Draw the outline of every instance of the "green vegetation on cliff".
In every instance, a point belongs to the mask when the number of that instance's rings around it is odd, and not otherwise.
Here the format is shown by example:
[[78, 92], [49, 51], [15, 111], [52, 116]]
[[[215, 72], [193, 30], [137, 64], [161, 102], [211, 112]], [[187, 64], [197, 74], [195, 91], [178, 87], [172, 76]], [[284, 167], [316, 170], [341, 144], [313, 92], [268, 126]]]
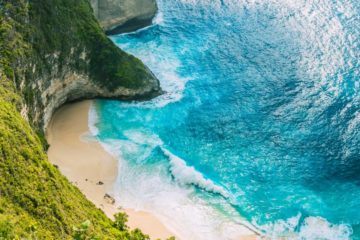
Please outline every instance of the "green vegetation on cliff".
[[[82, 81], [87, 81], [86, 86], [93, 86], [93, 91], [86, 89], [89, 93], [71, 91], [70, 101], [88, 97], [88, 93], [92, 97], [133, 98], [146, 98], [160, 94], [159, 83], [152, 73], [140, 60], [118, 48], [104, 33], [93, 14], [91, 6], [88, 0], [54, 0], [50, 1], [38, 0], [0, 0], [0, 19], [1, 63], [3, 72], [14, 84], [16, 88], [21, 94], [29, 122], [40, 131], [46, 123], [43, 118], [47, 109], [47, 105], [58, 101], [58, 92], [46, 91], [62, 81], [64, 90], [70, 82], [64, 83], [72, 76], [81, 76]], [[110, 93], [120, 89], [128, 89], [128, 91], [119, 92], [118, 96]], [[139, 93], [127, 96], [128, 92], [132, 90]], [[146, 93], [141, 97], [141, 89], [147, 89]], [[73, 79], [72, 86], [77, 85]], [[59, 107], [55, 104], [53, 108]]]
[[[26, 111], [26, 107], [35, 109], [39, 107], [36, 98], [40, 98], [41, 91], [32, 87], [35, 81], [45, 75], [53, 76], [52, 70], [55, 64], [58, 69], [74, 63], [70, 68], [76, 71], [90, 71], [94, 81], [109, 88], [121, 86], [134, 87], [143, 83], [139, 79], [146, 76], [145, 66], [138, 60], [116, 48], [104, 34], [92, 16], [89, 3], [85, 0], [54, 0], [50, 1], [38, 0], [18, 0], [8, 1], [0, 0], [0, 239], [149, 239], [139, 231], [129, 231], [125, 224], [126, 217], [120, 214], [114, 223], [97, 208], [53, 166], [49, 163], [44, 149], [45, 143], [41, 134], [37, 134], [39, 122], [30, 122], [36, 111]], [[91, 55], [88, 62], [68, 61], [72, 51], [85, 51]], [[48, 54], [60, 54], [59, 59], [54, 62], [49, 61]], [[23, 118], [29, 117], [30, 123]]]
[[[129, 88], [137, 88], [144, 84], [144, 79], [149, 78], [148, 71], [141, 61], [118, 48], [106, 37], [92, 12], [89, 2], [85, 0], [54, 0], [50, 1], [38, 0], [30, 0], [30, 18], [33, 28], [30, 33], [33, 38], [34, 50], [41, 56], [58, 51], [59, 55], [60, 68], [67, 62], [65, 59], [72, 55], [79, 55], [84, 49], [89, 56], [90, 64], [78, 61], [72, 62], [74, 69], [82, 71], [89, 71], [92, 77], [98, 84], [107, 88], [112, 89], [118, 86], [123, 86]], [[53, 69], [45, 59], [43, 59], [44, 67], [48, 67], [44, 71]], [[71, 53], [73, 51], [81, 51], [77, 54]], [[74, 49], [74, 43], [78, 45]]]

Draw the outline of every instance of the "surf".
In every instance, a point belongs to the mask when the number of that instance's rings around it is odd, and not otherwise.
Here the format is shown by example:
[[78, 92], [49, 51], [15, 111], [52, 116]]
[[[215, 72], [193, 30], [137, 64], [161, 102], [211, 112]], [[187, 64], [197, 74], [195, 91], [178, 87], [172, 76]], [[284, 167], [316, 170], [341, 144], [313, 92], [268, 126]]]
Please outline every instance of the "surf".
[[97, 101], [93, 107], [91, 125], [98, 140], [120, 161], [119, 176], [114, 193], [121, 206], [153, 212], [178, 235], [184, 239], [232, 239], [251, 229], [265, 236], [311, 239], [359, 239], [358, 229], [360, 200], [358, 152], [360, 144], [359, 98], [360, 34], [359, 5], [358, 1], [297, 1], [283, 0], [253, 1], [159, 0], [160, 13], [152, 26], [141, 31], [112, 37], [113, 41], [120, 47], [143, 60], [159, 79], [166, 94], [147, 102], [131, 102]]

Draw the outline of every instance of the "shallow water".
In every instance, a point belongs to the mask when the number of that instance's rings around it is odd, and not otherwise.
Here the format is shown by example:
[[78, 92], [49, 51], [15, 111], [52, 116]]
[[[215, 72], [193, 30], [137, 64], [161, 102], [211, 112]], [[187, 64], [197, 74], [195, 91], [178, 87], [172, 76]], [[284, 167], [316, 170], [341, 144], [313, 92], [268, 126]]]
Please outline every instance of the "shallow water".
[[281, 236], [303, 239], [359, 239], [360, 231], [360, 1], [343, 1], [239, 0], [159, 0], [160, 12], [153, 26], [135, 33], [111, 37], [117, 45], [143, 60], [159, 79], [166, 94], [148, 102], [121, 103], [113, 101], [96, 101], [91, 119], [94, 132], [108, 150], [121, 161], [115, 193], [120, 205], [154, 213], [176, 234], [184, 239], [232, 239], [242, 233], [240, 225], [244, 224], [274, 238]]

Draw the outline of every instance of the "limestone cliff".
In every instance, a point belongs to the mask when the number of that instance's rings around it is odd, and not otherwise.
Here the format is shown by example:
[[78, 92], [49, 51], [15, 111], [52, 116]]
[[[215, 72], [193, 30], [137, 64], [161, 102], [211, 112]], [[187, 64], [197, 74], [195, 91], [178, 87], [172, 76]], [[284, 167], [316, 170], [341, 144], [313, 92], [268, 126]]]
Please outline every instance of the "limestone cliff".
[[156, 0], [91, 0], [91, 4], [94, 11], [95, 17], [99, 20], [100, 24], [103, 28], [108, 34], [113, 34], [132, 31], [146, 26], [151, 24], [153, 18], [156, 14], [157, 8]]
[[[16, 25], [9, 37], [19, 37], [25, 45], [21, 49], [26, 53], [10, 63], [14, 73], [12, 77], [17, 89], [22, 93], [23, 99], [22, 115], [34, 126], [40, 129], [45, 128], [54, 110], [66, 102], [87, 98], [145, 99], [153, 97], [161, 93], [159, 82], [151, 72], [141, 61], [118, 48], [106, 37], [93, 14], [90, 3], [86, 0], [54, 0], [50, 1], [36, 0], [16, 0], [13, 4], [20, 1], [25, 7], [19, 12], [11, 12], [11, 10], [2, 9], [4, 15]], [[129, 4], [129, 11], [135, 11], [136, 4]]]

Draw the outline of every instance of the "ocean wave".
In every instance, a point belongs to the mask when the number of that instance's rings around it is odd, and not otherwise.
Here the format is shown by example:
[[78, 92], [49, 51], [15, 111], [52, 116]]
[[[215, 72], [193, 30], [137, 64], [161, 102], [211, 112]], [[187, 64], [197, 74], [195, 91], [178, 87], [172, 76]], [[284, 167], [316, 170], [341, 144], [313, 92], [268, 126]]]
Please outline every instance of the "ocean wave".
[[156, 135], [146, 131], [137, 129], [130, 129], [125, 131], [124, 131], [123, 135], [129, 140], [134, 143], [142, 145], [147, 145], [152, 147], [150, 148], [155, 148], [156, 146], [164, 144], [163, 143], [163, 141]]
[[226, 198], [230, 197], [229, 193], [222, 187], [217, 185], [209, 179], [207, 179], [198, 171], [193, 167], [188, 166], [185, 161], [172, 153], [163, 146], [163, 141], [156, 135], [137, 129], [129, 129], [122, 134], [128, 139], [124, 140], [107, 139], [101, 142], [105, 150], [115, 157], [118, 158], [126, 158], [124, 154], [135, 156], [137, 164], [146, 160], [154, 149], [159, 148], [169, 160], [171, 174], [177, 183], [183, 186], [193, 185], [209, 192], [219, 194]]
[[258, 226], [256, 227], [266, 233], [266, 237], [267, 236], [272, 239], [276, 239], [284, 237], [287, 239], [299, 239], [314, 240], [318, 239], [331, 240], [344, 240], [351, 239], [352, 232], [352, 228], [350, 226], [343, 224], [335, 225], [337, 224], [332, 224], [325, 219], [324, 218], [311, 216], [304, 219], [300, 213], [298, 215], [290, 218], [286, 220], [279, 220], [274, 223]]
[[194, 185], [209, 192], [211, 192], [219, 194], [228, 199], [229, 195], [222, 187], [218, 186], [212, 181], [206, 178], [199, 172], [193, 167], [189, 167], [184, 160], [180, 158], [173, 154], [165, 148], [161, 147], [164, 154], [169, 158], [170, 162], [170, 170], [173, 176], [178, 183], [182, 185]]
[[99, 134], [99, 130], [96, 125], [99, 121], [97, 112], [96, 107], [94, 101], [92, 101], [90, 106], [88, 114], [88, 127], [90, 131], [90, 132], [94, 137], [98, 135]]
[[160, 108], [164, 107], [169, 104], [180, 101], [183, 97], [185, 88], [187, 83], [192, 78], [180, 76], [177, 71], [181, 66], [179, 59], [174, 55], [168, 53], [172, 50], [165, 50], [164, 54], [160, 58], [157, 54], [153, 55], [149, 55], [143, 58], [144, 63], [148, 65], [152, 70], [159, 80], [161, 87], [165, 93], [151, 101], [147, 102], [138, 103], [138, 107], [139, 106], [150, 108]]
[[154, 149], [159, 148], [169, 160], [171, 174], [177, 183], [183, 186], [193, 185], [209, 192], [219, 194], [226, 198], [230, 197], [228, 192], [222, 187], [217, 185], [209, 179], [207, 179], [198, 171], [193, 167], [188, 166], [185, 161], [172, 153], [163, 146], [163, 142], [157, 135], [145, 132], [138, 129], [133, 129], [125, 131], [123, 134], [128, 140], [116, 140], [112, 139], [105, 141], [103, 141], [105, 150], [110, 153], [115, 157], [119, 158], [123, 158], [126, 153], [136, 156], [136, 163], [144, 162]]
[[[343, 152], [349, 155], [356, 152], [357, 130], [360, 125], [360, 116], [354, 105], [360, 85], [355, 79], [359, 74], [357, 68], [359, 64], [357, 12], [351, 1], [307, 0], [288, 0], [175, 0], [171, 1], [159, 1], [160, 14], [154, 20], [152, 29], [137, 36], [130, 34], [119, 37], [119, 46], [142, 59], [157, 77], [166, 93], [148, 102], [120, 104], [125, 108], [117, 111], [125, 112], [114, 125], [122, 123], [121, 132], [126, 139], [107, 143], [109, 150], [123, 158], [117, 184], [118, 202], [126, 206], [158, 213], [164, 223], [173, 224], [174, 232], [186, 239], [233, 239], [229, 231], [237, 232], [238, 225], [244, 225], [239, 215], [243, 213], [250, 219], [254, 216], [265, 215], [269, 224], [257, 227], [271, 239], [350, 239], [352, 232], [351, 227], [344, 224], [333, 224], [327, 221], [341, 214], [345, 222], [358, 216], [351, 216], [340, 210], [320, 213], [327, 219], [313, 216], [324, 205], [314, 205], [307, 216], [298, 215], [292, 218], [275, 221], [279, 208], [296, 215], [301, 203], [293, 201], [269, 200], [268, 195], [261, 195], [257, 181], [248, 179], [247, 175], [257, 179], [260, 171], [261, 189], [271, 191], [276, 200], [279, 189], [273, 188], [286, 182], [278, 174], [287, 175], [279, 171], [272, 171], [272, 164], [264, 174], [261, 168], [241, 160], [241, 169], [236, 169], [236, 175], [225, 174], [227, 179], [222, 179], [231, 192], [207, 178], [184, 160], [167, 150], [165, 146], [177, 143], [181, 137], [200, 136], [193, 132], [182, 135], [182, 129], [199, 129], [201, 121], [193, 116], [209, 113], [209, 124], [229, 123], [232, 131], [246, 134], [244, 139], [255, 137], [258, 142], [239, 141], [234, 146], [246, 146], [244, 156], [256, 157], [267, 156], [267, 162], [281, 163], [278, 159], [292, 158], [297, 161], [295, 173], [300, 165], [306, 172], [305, 179], [312, 174], [311, 168], [305, 169], [306, 164], [316, 169], [321, 157], [315, 162], [311, 157], [307, 163], [306, 156], [322, 156], [323, 147], [305, 150], [298, 148], [277, 152], [283, 145], [281, 139], [296, 139], [295, 144], [319, 135], [325, 139], [332, 139], [344, 146]], [[264, 94], [264, 99], [274, 100], [274, 110], [265, 117], [246, 125], [234, 124], [226, 118], [227, 114], [236, 116], [237, 111], [224, 111], [224, 122], [212, 117], [211, 106], [222, 106], [228, 98], [241, 106], [238, 116], [246, 116], [264, 108], [273, 101], [256, 103], [263, 98], [250, 98], [251, 93]], [[326, 118], [327, 109], [334, 110], [334, 102], [340, 98], [347, 99], [348, 103], [340, 115], [334, 113], [333, 118], [346, 120], [345, 128], [342, 132], [342, 141], [321, 131], [308, 134], [309, 125], [321, 129], [315, 125], [309, 124]], [[166, 134], [171, 122], [174, 130], [171, 134], [177, 134], [180, 138], [170, 138], [171, 142], [163, 143], [161, 139], [151, 136], [156, 132]], [[136, 107], [139, 118], [128, 126], [121, 120], [135, 116], [128, 114], [125, 109]], [[289, 96], [282, 94], [284, 101], [272, 97], [272, 89], [281, 89], [285, 86], [289, 86]], [[266, 139], [255, 133], [268, 132], [281, 133], [268, 147]], [[230, 63], [231, 59], [247, 66], [233, 76], [234, 64]], [[220, 150], [231, 150], [234, 158], [240, 161], [243, 151], [224, 147]], [[191, 79], [196, 79], [186, 93], [186, 99], [179, 103], [184, 97], [186, 84]], [[234, 184], [244, 191], [240, 198], [235, 197], [238, 193], [232, 188]], [[210, 88], [196, 89], [196, 87], [220, 85], [212, 92]], [[299, 194], [295, 199], [308, 199], [313, 196]], [[352, 78], [347, 78], [343, 71], [354, 71]], [[194, 103], [197, 98], [205, 107], [197, 108]], [[220, 211], [216, 207], [230, 203], [231, 206]], [[217, 161], [208, 160], [208, 166], [214, 167]], [[296, 126], [292, 130], [293, 124], [299, 122], [308, 124]], [[212, 56], [219, 57], [218, 61], [208, 61]], [[193, 60], [199, 67], [187, 66]], [[186, 151], [197, 151], [195, 147], [189, 146]], [[218, 161], [229, 155], [218, 154]], [[249, 181], [237, 181], [239, 175]], [[229, 164], [223, 164], [219, 167], [235, 167]], [[236, 139], [226, 136], [225, 142]], [[197, 188], [216, 194], [196, 191]], [[227, 57], [223, 67], [221, 57]], [[224, 72], [212, 74], [218, 68]], [[238, 82], [226, 76], [239, 78]], [[155, 108], [153, 112], [142, 108]], [[200, 28], [203, 19], [207, 23]], [[350, 29], [346, 24], [355, 24]], [[279, 147], [271, 148], [275, 142]], [[272, 84], [267, 88], [264, 82]], [[247, 112], [247, 104], [252, 111]], [[194, 125], [186, 125], [188, 120]], [[226, 32], [233, 28], [237, 31]], [[267, 174], [273, 174], [272, 180]], [[219, 47], [219, 52], [212, 51]], [[250, 76], [242, 78], [242, 74]]]
[[[225, 216], [218, 211], [208, 202], [203, 200], [196, 194], [194, 194], [194, 187], [184, 186], [189, 184], [194, 185], [192, 181], [187, 182], [182, 180], [182, 184], [177, 184], [172, 180], [167, 173], [167, 164], [161, 162], [157, 165], [132, 164], [132, 160], [138, 157], [136, 148], [152, 141], [148, 139], [144, 141], [139, 138], [141, 134], [139, 134], [133, 138], [137, 143], [127, 140], [109, 139], [101, 142], [104, 149], [118, 159], [119, 163], [118, 168], [119, 174], [112, 190], [118, 206], [153, 213], [178, 239], [199, 240], [231, 240], [243, 235], [249, 235], [253, 233], [248, 225], [240, 221], [235, 221]], [[122, 156], [125, 151], [133, 152], [128, 156]], [[213, 191], [214, 186], [208, 187], [208, 191]], [[186, 171], [191, 167], [185, 166]], [[202, 176], [201, 181], [204, 181]]]
[[299, 234], [299, 238], [304, 239], [326, 239], [339, 240], [350, 239], [352, 234], [352, 229], [348, 225], [342, 224], [338, 225], [330, 224], [329, 222], [322, 218], [318, 217], [309, 217], [307, 218], [306, 218], [304, 223], [301, 229]]

